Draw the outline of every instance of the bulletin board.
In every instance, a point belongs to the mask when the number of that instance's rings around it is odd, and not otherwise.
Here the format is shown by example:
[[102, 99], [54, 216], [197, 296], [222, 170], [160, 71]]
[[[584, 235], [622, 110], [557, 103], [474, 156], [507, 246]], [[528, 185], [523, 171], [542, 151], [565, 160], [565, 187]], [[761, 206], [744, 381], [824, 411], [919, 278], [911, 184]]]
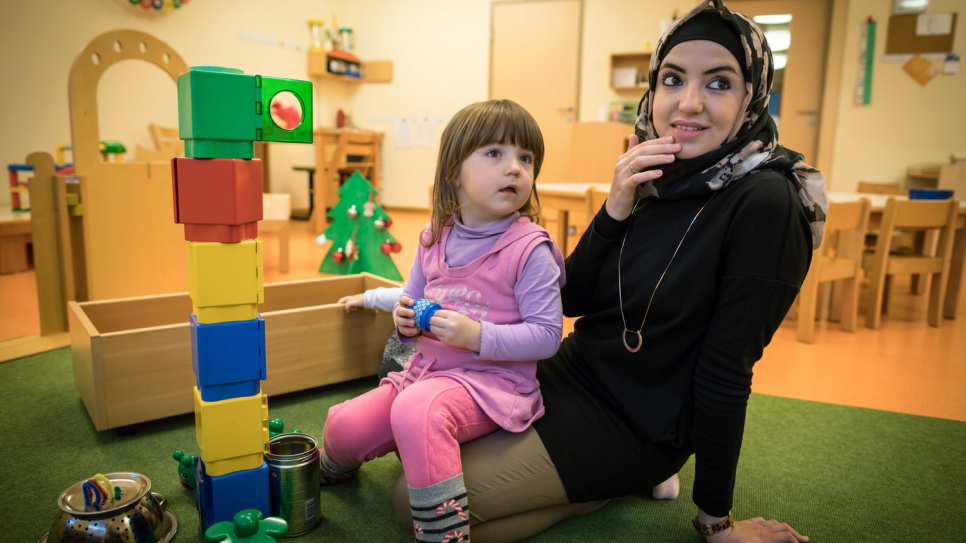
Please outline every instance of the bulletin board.
[[951, 33], [944, 35], [917, 35], [916, 31], [919, 14], [908, 14], [892, 15], [889, 20], [887, 33], [885, 54], [945, 53], [953, 51], [953, 42], [956, 29], [957, 13], [952, 13], [952, 20]]

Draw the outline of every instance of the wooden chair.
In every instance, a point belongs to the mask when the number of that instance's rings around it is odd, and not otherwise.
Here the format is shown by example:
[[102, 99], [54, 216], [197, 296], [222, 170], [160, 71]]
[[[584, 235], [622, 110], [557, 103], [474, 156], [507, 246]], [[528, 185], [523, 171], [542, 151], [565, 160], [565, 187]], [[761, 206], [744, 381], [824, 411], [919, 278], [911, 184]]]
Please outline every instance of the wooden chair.
[[[898, 195], [908, 195], [908, 191], [901, 188], [900, 183], [883, 183], [864, 181], [859, 180], [857, 192], [863, 194]], [[913, 252], [919, 242], [913, 233], [898, 231], [893, 234], [892, 247], [892, 251], [903, 252]], [[878, 230], [871, 230], [867, 232], [865, 240], [866, 249], [870, 251], [874, 250], [877, 240]]]
[[945, 165], [941, 168], [937, 184], [937, 188], [944, 189], [950, 189], [955, 191], [954, 197], [962, 198], [966, 196], [966, 162], [961, 161]]
[[[927, 274], [932, 276], [927, 316], [930, 325], [938, 327], [943, 317], [943, 302], [948, 283], [958, 202], [954, 199], [939, 201], [915, 200], [900, 200], [888, 198], [879, 229], [880, 234], [871, 263], [869, 297], [866, 312], [866, 326], [877, 330], [881, 323], [881, 315], [887, 308], [891, 274]], [[895, 253], [889, 250], [893, 231], [900, 229], [939, 233], [934, 256], [930, 254], [929, 244], [918, 254]]]
[[338, 189], [345, 178], [358, 170], [378, 191], [380, 178], [380, 147], [383, 135], [379, 132], [348, 130], [319, 129], [315, 131], [317, 175], [315, 186], [315, 205], [312, 213], [311, 220], [316, 231], [321, 232], [325, 230], [327, 209], [338, 200]]
[[179, 129], [175, 127], [174, 128], [161, 126], [151, 122], [148, 127], [155, 148], [149, 149], [136, 144], [135, 157], [137, 161], [167, 160], [176, 157], [184, 157], [184, 143], [179, 137]]
[[797, 337], [800, 342], [813, 343], [815, 320], [819, 294], [819, 284], [834, 281], [842, 281], [842, 302], [840, 324], [843, 331], [854, 332], [857, 316], [859, 288], [862, 275], [861, 265], [866, 231], [868, 225], [871, 205], [867, 198], [862, 198], [855, 202], [842, 203], [834, 202], [829, 203], [825, 227], [826, 243], [815, 250], [809, 270], [803, 283], [798, 298]]
[[161, 150], [169, 148], [180, 148], [183, 153], [184, 143], [180, 138], [179, 129], [176, 127], [166, 127], [158, 125], [154, 123], [150, 123], [148, 127], [156, 149]]

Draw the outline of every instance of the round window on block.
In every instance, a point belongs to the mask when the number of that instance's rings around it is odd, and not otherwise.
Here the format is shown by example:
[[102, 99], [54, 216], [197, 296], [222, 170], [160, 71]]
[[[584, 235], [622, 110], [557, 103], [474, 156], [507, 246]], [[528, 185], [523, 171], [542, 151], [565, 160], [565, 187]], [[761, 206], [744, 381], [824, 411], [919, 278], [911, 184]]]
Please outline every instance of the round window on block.
[[295, 94], [289, 91], [281, 91], [272, 98], [270, 105], [270, 114], [273, 121], [276, 125], [284, 130], [293, 130], [301, 124], [303, 119], [303, 109], [300, 101]]

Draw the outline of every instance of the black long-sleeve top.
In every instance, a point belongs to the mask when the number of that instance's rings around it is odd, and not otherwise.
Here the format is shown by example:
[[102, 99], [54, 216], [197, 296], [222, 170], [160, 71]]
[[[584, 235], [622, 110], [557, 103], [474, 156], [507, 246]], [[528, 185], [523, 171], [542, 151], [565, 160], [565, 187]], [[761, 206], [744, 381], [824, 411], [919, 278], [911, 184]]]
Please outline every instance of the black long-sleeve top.
[[[540, 363], [538, 372], [547, 412], [535, 425], [573, 502], [614, 497], [647, 490], [676, 472], [693, 453], [696, 459], [693, 501], [708, 514], [722, 516], [729, 513], [754, 366], [795, 299], [810, 263], [812, 247], [808, 221], [791, 183], [781, 173], [765, 171], [752, 174], [721, 190], [714, 196], [670, 201], [651, 198], [644, 200], [626, 221], [614, 221], [602, 207], [566, 262], [567, 283], [562, 291], [565, 316], [581, 316], [555, 356]], [[627, 233], [620, 265], [624, 313], [630, 331], [640, 328], [649, 299], [691, 220], [707, 201], [658, 287], [641, 333], [644, 345], [634, 354], [623, 347], [617, 265], [622, 241]], [[634, 347], [637, 339], [628, 333], [628, 343]]]

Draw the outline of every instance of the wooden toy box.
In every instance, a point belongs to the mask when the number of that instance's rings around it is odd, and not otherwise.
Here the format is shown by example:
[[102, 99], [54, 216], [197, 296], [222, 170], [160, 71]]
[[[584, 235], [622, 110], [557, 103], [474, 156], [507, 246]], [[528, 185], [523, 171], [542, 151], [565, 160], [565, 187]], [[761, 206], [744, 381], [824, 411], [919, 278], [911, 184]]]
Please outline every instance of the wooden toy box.
[[[189, 317], [192, 303], [186, 292], [156, 296], [69, 303], [69, 322], [75, 384], [97, 430], [105, 430], [194, 411], [192, 390], [196, 380], [192, 369]], [[337, 303], [339, 298], [380, 286], [395, 287], [401, 285], [372, 275], [364, 274], [265, 284], [265, 303], [258, 307], [266, 329], [267, 379], [262, 382], [262, 390], [270, 396], [377, 374], [386, 341], [394, 329], [391, 314], [362, 310], [346, 313], [343, 305]]]

